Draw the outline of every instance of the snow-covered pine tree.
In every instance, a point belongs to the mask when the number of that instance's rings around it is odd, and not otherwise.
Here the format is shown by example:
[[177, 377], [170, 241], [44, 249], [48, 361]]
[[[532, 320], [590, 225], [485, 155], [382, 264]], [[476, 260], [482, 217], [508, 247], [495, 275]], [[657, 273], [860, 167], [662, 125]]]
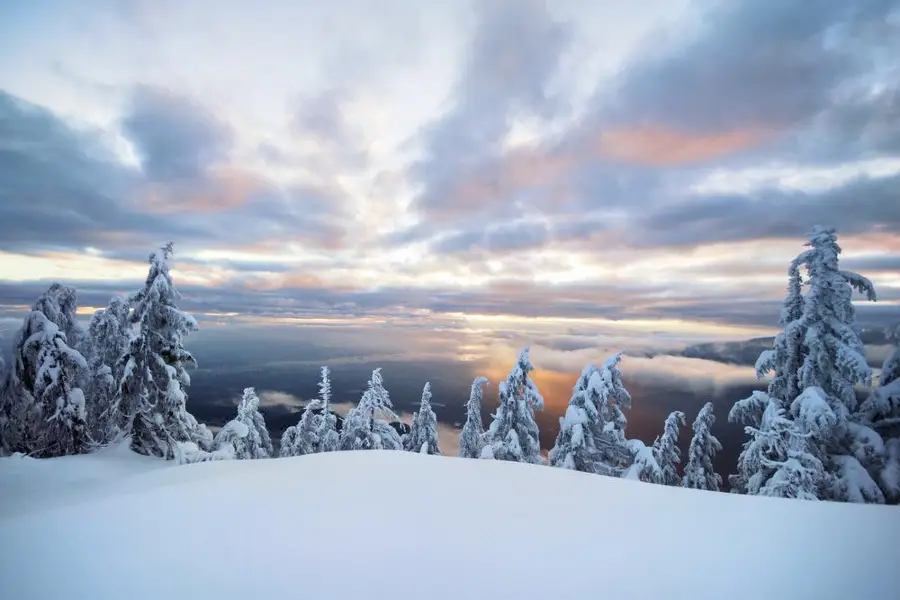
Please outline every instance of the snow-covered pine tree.
[[42, 419], [39, 439], [32, 455], [39, 457], [50, 457], [84, 453], [88, 450], [90, 439], [87, 429], [84, 393], [79, 386], [87, 370], [87, 363], [81, 354], [67, 345], [65, 335], [54, 322], [46, 320], [38, 330], [24, 342], [27, 351], [37, 357], [37, 368], [34, 385], [34, 397], [41, 407]]
[[431, 395], [430, 382], [426, 382], [422, 394], [419, 411], [415, 413], [412, 422], [411, 430], [407, 438], [405, 449], [409, 451], [428, 454], [441, 454], [438, 441], [437, 426], [437, 418], [431, 407]]
[[180, 297], [169, 272], [169, 261], [173, 252], [173, 244], [169, 243], [149, 256], [150, 267], [144, 287], [128, 300], [133, 309], [128, 320], [134, 329], [130, 332], [128, 347], [117, 366], [123, 374], [118, 386], [115, 406], [111, 417], [122, 431], [130, 433], [132, 449], [137, 453], [174, 459], [175, 445], [181, 442], [209, 443], [209, 433], [205, 426], [201, 428], [186, 409], [186, 388], [191, 382], [185, 367], [197, 365], [194, 357], [185, 349], [183, 341], [186, 336], [199, 328], [194, 318], [177, 308], [176, 302]]
[[878, 384], [860, 406], [857, 417], [860, 423], [869, 427], [880, 435], [884, 443], [883, 457], [881, 461], [870, 461], [870, 473], [878, 482], [888, 502], [893, 503], [900, 503], [900, 324], [889, 334], [889, 340], [893, 342], [893, 349], [883, 362], [878, 380]]
[[665, 420], [663, 434], [654, 441], [653, 448], [653, 453], [662, 474], [662, 485], [681, 486], [681, 481], [677, 466], [681, 461], [681, 453], [677, 443], [680, 426], [685, 425], [685, 415], [680, 411], [672, 411]]
[[610, 476], [621, 476], [631, 463], [634, 453], [625, 436], [627, 421], [622, 409], [631, 407], [632, 398], [625, 387], [621, 371], [618, 366], [624, 353], [620, 351], [606, 360], [601, 368], [595, 368], [588, 379], [586, 389], [587, 396], [597, 407], [599, 417], [594, 435], [594, 439], [598, 452], [597, 473]]
[[86, 359], [90, 354], [90, 346], [87, 334], [77, 320], [77, 293], [74, 288], [54, 282], [37, 300], [32, 308], [44, 314], [48, 320], [54, 323], [66, 337], [68, 347], [78, 351]]
[[488, 378], [478, 376], [472, 383], [469, 399], [466, 406], [467, 414], [466, 420], [460, 435], [460, 450], [458, 456], [465, 458], [480, 458], [485, 443], [484, 436], [484, 431], [481, 414], [481, 409], [484, 386], [488, 384]]
[[713, 491], [719, 491], [722, 481], [721, 476], [715, 472], [713, 461], [715, 454], [722, 450], [722, 445], [716, 437], [712, 435], [711, 428], [715, 421], [712, 402], [708, 402], [700, 410], [692, 426], [693, 436], [690, 443], [684, 477], [682, 483], [684, 487], [689, 488]]
[[[551, 466], [593, 473], [597, 472], [597, 465], [600, 458], [595, 436], [604, 432], [598, 423], [600, 416], [598, 405], [603, 403], [599, 396], [602, 394], [602, 386], [596, 385], [601, 379], [595, 366], [589, 363], [582, 371], [576, 382], [564, 417], [559, 419], [560, 427], [555, 443], [548, 456]], [[587, 392], [592, 387], [592, 393]]]
[[388, 422], [378, 418], [379, 415], [385, 415], [392, 420], [399, 420], [395, 413], [387, 391], [384, 386], [380, 367], [373, 371], [366, 390], [357, 406], [350, 410], [343, 423], [339, 448], [343, 450], [362, 450], [379, 449], [402, 450], [402, 442], [398, 433]]
[[[39, 347], [33, 344], [29, 346], [26, 341], [41, 333], [51, 324], [65, 336], [67, 347], [77, 351], [82, 345], [84, 333], [76, 319], [76, 293], [74, 289], [54, 282], [35, 302], [14, 339], [13, 348], [13, 361], [8, 370], [0, 405], [0, 443], [6, 452], [21, 452], [28, 453], [41, 450], [41, 437], [45, 422], [43, 407], [35, 395], [37, 373], [39, 368]], [[80, 388], [85, 384], [86, 372], [80, 372], [74, 386]], [[69, 343], [69, 339], [77, 341], [74, 345]]]
[[534, 409], [543, 410], [544, 401], [536, 386], [529, 376], [534, 369], [529, 357], [529, 348], [525, 347], [520, 353], [516, 362], [506, 380], [499, 385], [499, 405], [490, 427], [485, 436], [486, 444], [491, 446], [491, 454], [494, 459], [540, 464], [544, 462], [540, 452], [539, 430], [534, 418]]
[[126, 351], [129, 340], [128, 305], [125, 299], [120, 296], [114, 296], [106, 308], [97, 310], [92, 317], [88, 331], [88, 338], [92, 350], [88, 363], [91, 380], [89, 395], [91, 399], [88, 421], [95, 441], [102, 444], [112, 440], [118, 433], [115, 422], [110, 419], [114, 410], [118, 385], [122, 375], [119, 360]]
[[[333, 415], [329, 414], [327, 406], [330, 399], [331, 390], [328, 367], [322, 367], [320, 385], [320, 397], [310, 401], [305, 408], [298, 424], [288, 428], [283, 436], [280, 457], [298, 456], [325, 451], [329, 447], [333, 450], [337, 443], [336, 420]], [[330, 417], [331, 421], [325, 422]]]
[[[764, 411], [759, 428], [746, 427], [750, 438], [739, 458], [738, 471], [749, 475], [746, 480], [748, 494], [817, 500], [826, 478], [822, 462], [815, 454], [816, 446], [810, 439], [813, 434], [804, 432], [800, 424], [786, 417], [787, 412], [776, 400], [769, 400]], [[830, 419], [820, 419], [821, 414], [828, 415], [829, 411], [823, 392], [817, 388], [809, 388], [798, 397], [797, 402], [805, 407], [803, 411], [805, 416], [817, 415], [812, 421], [817, 421], [822, 429], [827, 430], [833, 426], [833, 413]], [[811, 428], [816, 429], [815, 423], [810, 422]], [[816, 409], [824, 409], [823, 413]]]
[[621, 477], [625, 479], [642, 481], [647, 483], [662, 484], [664, 478], [663, 473], [654, 455], [653, 448], [645, 445], [644, 442], [638, 439], [633, 439], [626, 442], [627, 447], [631, 455], [631, 465], [622, 473]]
[[[223, 448], [230, 442], [235, 448], [235, 459], [259, 459], [273, 457], [274, 453], [273, 445], [270, 436], [266, 427], [264, 418], [259, 409], [259, 399], [253, 387], [244, 389], [242, 397], [237, 410], [237, 416], [220, 431], [214, 442], [215, 448]], [[242, 436], [235, 434], [243, 432], [244, 428], [248, 430], [247, 434]]]
[[[834, 228], [816, 227], [810, 237], [807, 247], [792, 263], [789, 275], [791, 282], [782, 320], [800, 314], [793, 320], [784, 324], [786, 340], [801, 340], [799, 345], [786, 342], [787, 351], [778, 347], [762, 355], [758, 363], [760, 372], [775, 369], [774, 381], [785, 382], [778, 386], [770, 385], [768, 394], [757, 393], [734, 406], [728, 419], [754, 425], [761, 410], [769, 410], [768, 405], [772, 401], [785, 410], [782, 418], [797, 423], [796, 438], [805, 440], [808, 453], [824, 464], [825, 478], [818, 490], [821, 499], [883, 501], [883, 497], [869, 473], [877, 470], [884, 457], [882, 440], [856, 412], [857, 402], [854, 388], [856, 384], [870, 385], [871, 375], [855, 322], [855, 310], [851, 302], [853, 289], [860, 291], [872, 302], [876, 299], [874, 288], [869, 280], [855, 273], [840, 270], [838, 262], [840, 250]], [[765, 470], [757, 475], [740, 469], [731, 479], [734, 490], [750, 492], [749, 477], [766, 478]], [[799, 274], [799, 267], [805, 268], [808, 278], [808, 292], [796, 300], [795, 268]], [[804, 392], [813, 387], [820, 389], [825, 402], [814, 401]], [[762, 461], [739, 460], [739, 465], [764, 466]], [[765, 432], [764, 424], [747, 429], [755, 435]], [[817, 425], [814, 431], [804, 428], [815, 423], [830, 423], [829, 428]], [[745, 447], [745, 452], [754, 446], [751, 440]], [[796, 380], [796, 390], [789, 384]]]
[[329, 407], [332, 395], [331, 388], [330, 371], [327, 366], [322, 366], [319, 387], [320, 392], [319, 397], [322, 404], [321, 414], [318, 423], [318, 427], [316, 433], [316, 437], [318, 444], [316, 452], [329, 452], [338, 450], [340, 442], [340, 437], [337, 431], [337, 421], [336, 417]]

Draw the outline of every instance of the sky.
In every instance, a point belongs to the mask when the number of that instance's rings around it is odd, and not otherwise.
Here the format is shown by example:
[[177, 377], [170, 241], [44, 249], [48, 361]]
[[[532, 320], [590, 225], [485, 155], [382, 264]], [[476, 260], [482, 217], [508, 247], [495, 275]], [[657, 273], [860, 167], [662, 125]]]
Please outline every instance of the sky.
[[[0, 312], [10, 324], [55, 279], [77, 287], [83, 316], [142, 285], [150, 252], [169, 240], [176, 244], [173, 273], [187, 309], [200, 319], [202, 328], [248, 327], [263, 337], [286, 327], [321, 351], [321, 360], [382, 358], [461, 361], [502, 374], [524, 343], [535, 343], [535, 364], [567, 375], [613, 351], [676, 353], [687, 344], [756, 338], [775, 334], [788, 265], [817, 223], [839, 228], [843, 267], [864, 273], [877, 285], [878, 303], [857, 302], [859, 324], [875, 328], [900, 319], [900, 1], [788, 0], [647, 0], [637, 3], [585, 0], [508, 0], [420, 2], [412, 0], [261, 0], [251, 5], [239, 0], [0, 0]], [[690, 373], [691, 363], [665, 370]]]

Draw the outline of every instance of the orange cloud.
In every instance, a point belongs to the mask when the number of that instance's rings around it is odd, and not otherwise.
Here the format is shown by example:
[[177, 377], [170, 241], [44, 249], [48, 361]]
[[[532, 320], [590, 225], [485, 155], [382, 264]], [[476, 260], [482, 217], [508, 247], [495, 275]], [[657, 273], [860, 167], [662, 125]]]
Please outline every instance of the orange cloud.
[[209, 213], [229, 210], [245, 204], [253, 193], [266, 188], [266, 183], [261, 179], [247, 172], [227, 167], [220, 167], [212, 170], [208, 180], [196, 186], [192, 185], [183, 186], [175, 185], [153, 184], [145, 192], [142, 202], [142, 207], [158, 213]]
[[751, 130], [743, 130], [705, 135], [680, 132], [661, 126], [649, 126], [636, 128], [606, 131], [599, 136], [598, 149], [602, 155], [622, 161], [658, 166], [673, 165], [700, 162], [720, 157], [756, 146], [772, 136], [768, 133]]
[[[454, 190], [451, 204], [445, 208], [453, 212], [469, 210], [504, 198], [513, 191], [546, 187], [559, 187], [566, 175], [579, 165], [578, 157], [570, 155], [551, 155], [536, 148], [528, 148], [514, 151], [502, 158], [500, 164], [489, 172], [479, 172], [463, 179]], [[561, 203], [569, 200], [571, 196], [563, 189], [555, 189], [554, 198]]]

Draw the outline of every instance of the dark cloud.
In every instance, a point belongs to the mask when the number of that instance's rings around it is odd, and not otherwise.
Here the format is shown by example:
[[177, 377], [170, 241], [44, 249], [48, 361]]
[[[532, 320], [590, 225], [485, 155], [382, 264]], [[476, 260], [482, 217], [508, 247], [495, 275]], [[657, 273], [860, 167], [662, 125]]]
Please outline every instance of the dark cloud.
[[75, 130], [46, 110], [0, 91], [0, 248], [9, 251], [37, 251], [79, 249], [89, 246], [134, 248], [139, 245], [155, 245], [168, 235], [191, 236], [198, 232], [182, 223], [172, 222], [157, 215], [136, 213], [124, 200], [140, 181], [140, 174], [123, 166], [107, 151], [102, 138], [97, 132]]
[[417, 200], [417, 206], [428, 214], [455, 210], [454, 203], [459, 201], [457, 188], [482, 162], [502, 154], [501, 144], [515, 115], [526, 114], [547, 118], [560, 108], [559, 99], [547, 94], [547, 84], [557, 69], [558, 62], [571, 37], [571, 28], [553, 21], [541, 0], [514, 1], [501, 0], [476, 4], [478, 23], [469, 47], [466, 64], [453, 93], [454, 107], [442, 118], [431, 125], [424, 134], [426, 157], [412, 167], [412, 176], [424, 185], [424, 192]]
[[133, 91], [131, 108], [122, 121], [123, 130], [134, 146], [141, 160], [142, 168], [148, 179], [159, 182], [191, 181], [204, 178], [210, 167], [227, 159], [232, 146], [232, 132], [228, 126], [207, 109], [186, 97], [161, 88], [139, 85]]
[[877, 224], [882, 232], [900, 233], [900, 175], [880, 178], [859, 178], [843, 186], [818, 193], [769, 189], [747, 195], [715, 196], [696, 196], [633, 220], [644, 229], [631, 241], [636, 245], [688, 245], [704, 243], [787, 237], [802, 239], [818, 224], [837, 224], [842, 234], [867, 233]]
[[834, 92], [840, 84], [855, 80], [877, 68], [879, 53], [896, 46], [897, 27], [890, 24], [889, 16], [899, 8], [896, 0], [865, 0], [850, 3], [837, 0], [818, 2], [814, 11], [801, 0], [746, 0], [710, 4], [697, 33], [668, 47], [651, 45], [627, 66], [612, 98], [605, 98], [607, 118], [618, 123], [655, 123], [695, 132], [718, 132], [749, 128], [784, 131], [808, 122], [811, 118], [825, 113], [847, 126], [850, 118], [857, 122], [844, 133], [858, 132], [871, 119], [878, 119], [884, 108], [876, 102], [836, 102]]
[[187, 98], [140, 86], [134, 94], [135, 104], [123, 123], [143, 158], [143, 172], [125, 166], [110, 152], [107, 140], [98, 132], [77, 129], [47, 110], [0, 91], [0, 249], [13, 252], [80, 251], [90, 245], [110, 256], [145, 259], [148, 252], [167, 240], [173, 240], [181, 247], [232, 245], [240, 241], [276, 240], [281, 243], [298, 242], [313, 247], [338, 248], [346, 235], [341, 221], [347, 202], [345, 193], [339, 187], [298, 182], [281, 187], [261, 177], [215, 164], [227, 157], [230, 136], [214, 118]]

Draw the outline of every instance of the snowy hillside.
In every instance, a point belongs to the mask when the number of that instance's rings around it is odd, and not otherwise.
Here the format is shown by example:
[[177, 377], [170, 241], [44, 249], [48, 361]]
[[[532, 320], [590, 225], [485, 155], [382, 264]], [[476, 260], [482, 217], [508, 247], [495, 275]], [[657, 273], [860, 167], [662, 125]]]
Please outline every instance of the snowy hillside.
[[41, 460], [17, 457], [0, 459], [0, 598], [90, 600], [299, 598], [457, 600], [645, 598], [788, 599], [884, 599], [897, 597], [900, 526], [896, 507], [815, 502], [721, 494], [654, 485], [520, 463], [470, 460], [392, 451], [333, 452], [285, 459], [211, 462], [183, 466], [137, 455], [121, 447], [87, 455]]

